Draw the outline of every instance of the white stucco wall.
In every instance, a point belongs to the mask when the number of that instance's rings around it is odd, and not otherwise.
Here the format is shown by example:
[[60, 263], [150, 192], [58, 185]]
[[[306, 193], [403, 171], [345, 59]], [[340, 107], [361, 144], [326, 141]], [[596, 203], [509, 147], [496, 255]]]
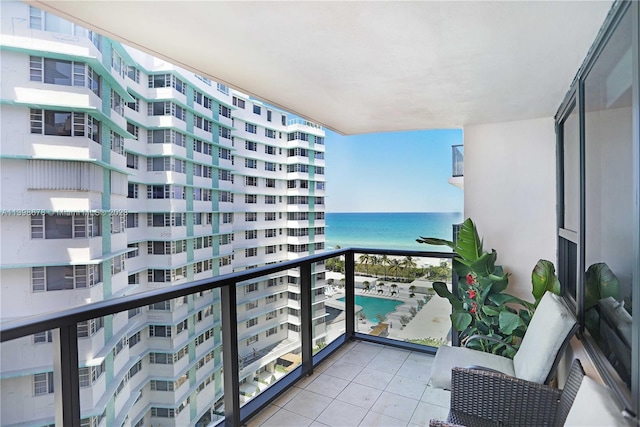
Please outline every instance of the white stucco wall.
[[538, 259], [543, 258], [556, 262], [556, 158], [554, 120], [550, 118], [469, 126], [464, 128], [465, 218], [470, 217], [476, 223], [480, 236], [484, 238], [484, 249], [490, 251], [492, 247], [498, 252], [498, 263], [512, 274], [508, 292], [525, 299], [531, 300], [531, 272]]

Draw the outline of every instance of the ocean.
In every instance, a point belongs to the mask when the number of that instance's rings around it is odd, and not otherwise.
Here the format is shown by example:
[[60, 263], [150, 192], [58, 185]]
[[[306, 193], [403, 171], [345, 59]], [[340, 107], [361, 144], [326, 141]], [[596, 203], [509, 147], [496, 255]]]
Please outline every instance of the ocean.
[[434, 246], [418, 243], [414, 240], [420, 236], [429, 237], [435, 237], [452, 240], [452, 225], [463, 221], [463, 213], [428, 213], [326, 213], [326, 249], [331, 249], [338, 245], [342, 247], [364, 247], [384, 249], [395, 249], [450, 252], [449, 248], [445, 246]]

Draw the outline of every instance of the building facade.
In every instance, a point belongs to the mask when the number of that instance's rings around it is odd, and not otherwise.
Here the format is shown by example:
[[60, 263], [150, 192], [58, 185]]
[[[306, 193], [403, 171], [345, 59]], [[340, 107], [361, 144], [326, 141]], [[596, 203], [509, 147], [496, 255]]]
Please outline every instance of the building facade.
[[[13, 319], [226, 274], [324, 251], [324, 132], [321, 128], [204, 78], [20, 2], [2, 2], [0, 163], [1, 171], [1, 320]], [[215, 290], [78, 324], [82, 419], [86, 426], [204, 425], [222, 409], [220, 294]], [[299, 352], [299, 274], [293, 270], [284, 275], [265, 277], [237, 287], [242, 399], [249, 399], [270, 383]], [[54, 333], [45, 333], [3, 345], [1, 363], [2, 425], [49, 425], [54, 423], [53, 403], [55, 396], [52, 365]], [[324, 300], [324, 264], [319, 263], [314, 270], [314, 344], [322, 346], [326, 336]]]

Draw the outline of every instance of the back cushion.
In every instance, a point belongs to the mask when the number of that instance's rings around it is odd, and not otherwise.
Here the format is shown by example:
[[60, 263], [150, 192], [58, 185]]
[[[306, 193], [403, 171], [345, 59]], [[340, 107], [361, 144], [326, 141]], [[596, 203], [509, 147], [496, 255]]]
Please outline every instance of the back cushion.
[[558, 295], [547, 292], [539, 303], [526, 332], [520, 347], [513, 360], [515, 376], [519, 378], [538, 383], [544, 383], [552, 367], [557, 354], [564, 341], [576, 323], [575, 317], [568, 310]]

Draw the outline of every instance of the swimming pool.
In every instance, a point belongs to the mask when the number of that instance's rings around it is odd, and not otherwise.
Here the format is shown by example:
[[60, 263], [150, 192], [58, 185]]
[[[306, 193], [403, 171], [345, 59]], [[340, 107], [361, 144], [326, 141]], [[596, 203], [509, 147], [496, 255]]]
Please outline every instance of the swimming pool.
[[[378, 324], [379, 320], [375, 316], [379, 314], [384, 317], [395, 310], [397, 306], [403, 304], [403, 302], [395, 300], [355, 295], [355, 304], [361, 306], [364, 313], [368, 321]], [[345, 298], [343, 297], [337, 300], [344, 302]]]

